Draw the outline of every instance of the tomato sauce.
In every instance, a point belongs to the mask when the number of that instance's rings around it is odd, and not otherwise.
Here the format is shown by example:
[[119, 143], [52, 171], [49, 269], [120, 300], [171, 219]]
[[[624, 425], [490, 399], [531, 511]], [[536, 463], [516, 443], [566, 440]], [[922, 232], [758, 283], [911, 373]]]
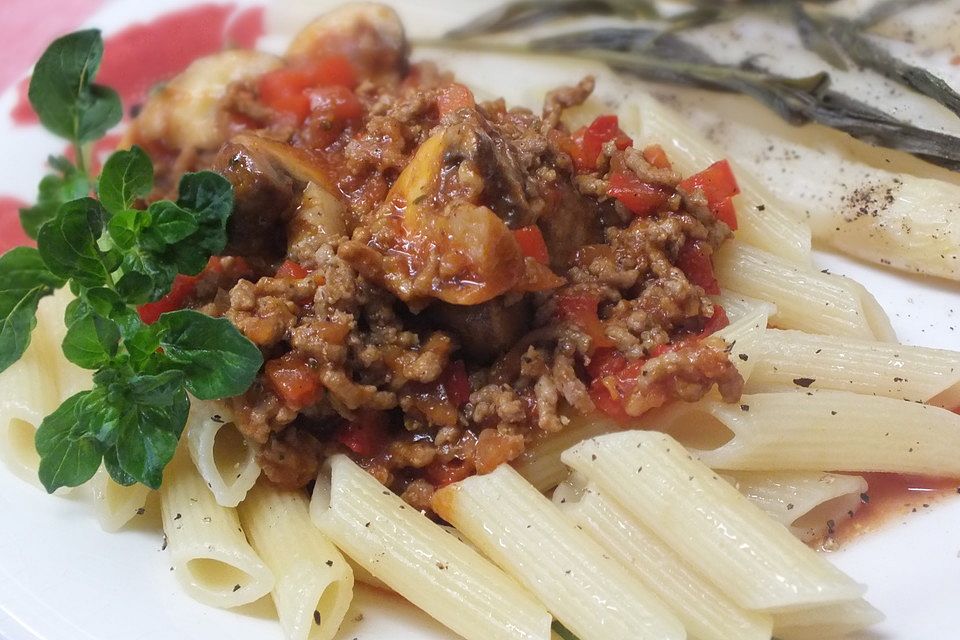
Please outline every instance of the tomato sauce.
[[900, 520], [914, 513], [918, 513], [933, 507], [937, 503], [960, 494], [960, 479], [933, 478], [889, 473], [862, 473], [868, 484], [868, 491], [861, 496], [861, 506], [853, 518], [844, 520], [838, 524], [826, 546], [833, 548], [840, 547], [861, 536], [888, 526], [894, 520]]

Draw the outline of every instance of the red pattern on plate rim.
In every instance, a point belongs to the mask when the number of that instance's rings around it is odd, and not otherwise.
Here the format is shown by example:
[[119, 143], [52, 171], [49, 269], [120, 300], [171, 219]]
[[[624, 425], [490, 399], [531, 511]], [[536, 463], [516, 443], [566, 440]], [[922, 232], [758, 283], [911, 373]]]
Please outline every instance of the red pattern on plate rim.
[[[110, 86], [118, 91], [127, 110], [141, 103], [153, 86], [176, 75], [197, 58], [231, 47], [252, 47], [264, 32], [263, 7], [255, 6], [239, 10], [235, 4], [211, 4], [207, 3], [167, 13], [148, 22], [132, 24], [105, 39], [105, 51], [97, 82]], [[19, 228], [18, 209], [28, 204], [14, 198], [0, 195], [0, 252], [29, 240]], [[10, 116], [17, 127], [34, 125], [39, 122], [28, 101], [29, 78], [24, 78], [17, 85], [17, 99]], [[98, 170], [99, 163], [118, 143], [119, 135], [111, 134], [94, 144], [94, 171]], [[62, 153], [72, 158], [72, 150], [67, 146]], [[76, 14], [76, 21], [84, 20], [84, 15]], [[100, 0], [86, 0], [91, 5]]]

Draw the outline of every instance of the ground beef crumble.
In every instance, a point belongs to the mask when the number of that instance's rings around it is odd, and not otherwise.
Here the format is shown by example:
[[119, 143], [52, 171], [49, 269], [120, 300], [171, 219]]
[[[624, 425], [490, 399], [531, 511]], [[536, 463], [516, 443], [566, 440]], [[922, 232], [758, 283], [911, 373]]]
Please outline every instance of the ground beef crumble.
[[[369, 38], [369, 47], [401, 46], [402, 51], [333, 51], [354, 58], [361, 76], [353, 91], [362, 115], [339, 121], [317, 104], [301, 122], [275, 111], [250, 82], [233, 85], [222, 105], [234, 137], [215, 155], [168, 149], [154, 154], [161, 184], [173, 184], [176, 172], [207, 166], [221, 171], [235, 186], [236, 199], [227, 254], [200, 278], [191, 304], [209, 314], [226, 317], [264, 353], [267, 364], [253, 387], [230, 402], [240, 431], [259, 446], [258, 459], [268, 479], [285, 488], [303, 487], [313, 480], [325, 456], [345, 451], [417, 509], [427, 509], [434, 488], [515, 460], [538, 436], [563, 430], [569, 414], [603, 412], [625, 421], [670, 401], [695, 401], [716, 386], [725, 401], [737, 401], [743, 384], [720, 341], [702, 338], [719, 314], [703, 287], [682, 269], [683, 254], [693, 245], [707, 259], [731, 235], [728, 227], [713, 216], [701, 191], [685, 192], [674, 169], [654, 164], [638, 144], [624, 147], [610, 138], [584, 166], [578, 135], [563, 123], [564, 110], [585, 103], [594, 88], [592, 77], [548, 93], [541, 115], [497, 101], [475, 103], [470, 92], [430, 64], [409, 64], [404, 46], [388, 38]], [[625, 172], [666, 195], [654, 210], [639, 216], [612, 194], [617, 174]], [[319, 209], [304, 194], [308, 182], [339, 204]], [[547, 253], [540, 258], [519, 239], [533, 228]], [[432, 144], [440, 151], [426, 158]]]

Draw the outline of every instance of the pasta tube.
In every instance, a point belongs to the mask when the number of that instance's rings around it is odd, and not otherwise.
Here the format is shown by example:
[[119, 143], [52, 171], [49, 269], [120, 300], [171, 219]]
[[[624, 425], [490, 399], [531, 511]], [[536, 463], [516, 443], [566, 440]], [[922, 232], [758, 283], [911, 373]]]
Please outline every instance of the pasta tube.
[[347, 555], [395, 591], [452, 630], [470, 640], [519, 639], [549, 638], [551, 617], [532, 596], [475, 551], [410, 507], [344, 455], [336, 455], [330, 459], [317, 481], [311, 505], [311, 517], [320, 530]]
[[336, 635], [350, 605], [354, 581], [353, 572], [342, 555], [317, 529], [310, 519], [308, 498], [301, 492], [283, 492], [266, 483], [259, 483], [253, 487], [238, 508], [241, 524], [251, 544], [275, 577], [276, 582], [271, 593], [286, 640], [329, 640]]
[[563, 461], [595, 483], [603, 493], [619, 503], [631, 514], [649, 528], [687, 562], [696, 567], [739, 605], [748, 609], [775, 611], [857, 598], [861, 596], [864, 589], [798, 540], [691, 455], [673, 439], [661, 432], [629, 431], [590, 439], [563, 453]]
[[698, 441], [691, 444], [693, 452], [706, 464], [714, 468], [736, 470], [878, 471], [944, 477], [960, 477], [960, 416], [942, 408], [877, 396], [867, 396], [841, 391], [821, 391], [769, 393], [742, 396], [739, 404], [727, 404], [711, 398], [687, 405], [677, 404], [648, 418], [650, 423], [685, 440], [684, 434], [696, 434]]
[[221, 403], [192, 399], [190, 413], [185, 431], [188, 448], [195, 465], [219, 505], [227, 507], [236, 507], [255, 483], [261, 471], [256, 461], [254, 447], [244, 439], [233, 423], [228, 409]]
[[486, 555], [521, 582], [544, 602], [557, 619], [581, 640], [666, 640], [686, 637], [682, 624], [653, 593], [607, 555], [602, 547], [573, 525], [542, 495], [511, 467], [502, 464], [495, 472], [482, 476], [475, 476], [439, 490], [434, 496], [433, 507], [440, 516], [450, 522]]
[[160, 492], [162, 521], [176, 577], [188, 594], [199, 601], [212, 606], [227, 608], [250, 603], [269, 593], [274, 588], [274, 576], [250, 545], [245, 537], [235, 510], [219, 506], [187, 454], [181, 450], [166, 469]]
[[558, 487], [552, 501], [575, 525], [601, 544], [609, 555], [626, 567], [670, 608], [691, 635], [699, 640], [770, 640], [773, 622], [769, 615], [744, 610], [691, 567], [645, 526], [635, 519], [618, 504], [600, 493], [595, 484], [586, 485], [583, 476], [577, 475]]

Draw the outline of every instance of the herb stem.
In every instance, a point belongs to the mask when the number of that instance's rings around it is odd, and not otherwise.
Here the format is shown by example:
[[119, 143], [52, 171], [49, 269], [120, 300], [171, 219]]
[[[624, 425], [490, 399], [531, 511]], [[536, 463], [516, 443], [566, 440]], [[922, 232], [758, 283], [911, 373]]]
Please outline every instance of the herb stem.
[[74, 141], [72, 146], [74, 151], [76, 167], [81, 174], [88, 176], [86, 165], [86, 151], [83, 145], [77, 141]]

